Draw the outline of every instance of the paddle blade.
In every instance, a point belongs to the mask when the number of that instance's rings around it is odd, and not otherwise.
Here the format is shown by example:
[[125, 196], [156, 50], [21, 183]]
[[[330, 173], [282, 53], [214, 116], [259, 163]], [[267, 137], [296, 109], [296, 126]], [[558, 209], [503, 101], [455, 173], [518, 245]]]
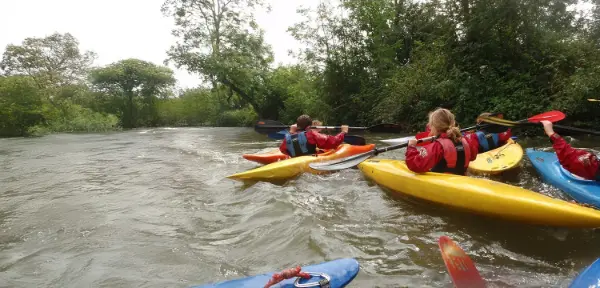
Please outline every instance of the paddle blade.
[[316, 162], [309, 163], [309, 167], [315, 170], [322, 171], [336, 171], [351, 168], [357, 165], [371, 157], [375, 154], [375, 150], [370, 151], [348, 157], [340, 159], [330, 161]]
[[283, 130], [275, 133], [269, 133], [267, 136], [272, 139], [279, 140], [280, 140], [284, 139], [285, 135], [289, 133], [287, 130]]
[[559, 111], [550, 111], [544, 113], [533, 116], [526, 120], [530, 123], [538, 123], [541, 121], [546, 120], [554, 123], [563, 120], [567, 116], [563, 113]]
[[290, 127], [289, 126], [277, 121], [271, 120], [258, 120], [254, 127], [255, 131], [259, 133], [264, 134], [276, 133], [282, 130], [286, 130]]
[[588, 101], [593, 102], [600, 102], [600, 100], [598, 99], [587, 99]]
[[374, 133], [399, 133], [403, 132], [401, 126], [397, 124], [387, 123], [382, 123], [384, 124], [379, 124], [372, 126], [368, 127], [367, 130]]
[[486, 287], [486, 283], [480, 275], [472, 261], [461, 248], [448, 237], [446, 236], [440, 236], [438, 244], [445, 264], [449, 274], [456, 288], [464, 288], [468, 287], [471, 288]]
[[351, 145], [359, 146], [366, 145], [366, 141], [364, 137], [353, 135], [345, 135], [344, 138], [344, 142]]

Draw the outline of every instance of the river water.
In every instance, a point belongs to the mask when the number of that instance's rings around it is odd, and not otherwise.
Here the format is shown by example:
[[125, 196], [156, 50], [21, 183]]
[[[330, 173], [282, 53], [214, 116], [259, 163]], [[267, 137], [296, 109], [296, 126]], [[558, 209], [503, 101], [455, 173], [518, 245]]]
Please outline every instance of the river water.
[[[258, 166], [242, 158], [240, 154], [271, 150], [279, 144], [246, 128], [158, 128], [98, 134], [59, 134], [38, 138], [0, 139], [0, 287], [184, 287], [347, 257], [355, 257], [361, 265], [360, 275], [347, 287], [453, 287], [436, 244], [440, 236], [447, 235], [463, 247], [475, 262], [483, 277], [499, 287], [566, 287], [577, 272], [600, 256], [600, 233], [593, 230], [570, 230], [531, 226], [481, 217], [408, 200], [383, 190], [364, 179], [358, 170], [350, 169], [326, 176], [304, 175], [280, 185], [261, 182], [251, 185], [227, 179], [228, 175]], [[567, 199], [560, 191], [541, 183], [525, 156], [522, 167], [496, 179], [555, 197]], [[547, 139], [522, 139], [522, 147], [550, 147]], [[385, 153], [379, 157], [403, 158], [404, 149]], [[376, 140], [399, 135], [367, 135], [369, 142], [380, 143]], [[592, 142], [574, 141], [575, 146], [590, 146]]]

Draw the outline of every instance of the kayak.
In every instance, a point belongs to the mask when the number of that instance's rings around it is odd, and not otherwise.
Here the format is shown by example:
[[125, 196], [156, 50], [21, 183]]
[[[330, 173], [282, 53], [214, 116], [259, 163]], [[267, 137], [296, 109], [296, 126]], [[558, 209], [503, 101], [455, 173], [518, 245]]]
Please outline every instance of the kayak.
[[397, 192], [451, 207], [456, 209], [468, 211], [478, 214], [532, 224], [565, 227], [593, 228], [600, 227], [600, 211], [546, 196], [526, 189], [487, 179], [429, 172], [425, 173], [415, 173], [409, 170], [404, 161], [400, 160], [376, 159], [369, 159], [357, 165], [364, 175], [379, 185]]
[[538, 151], [531, 148], [527, 148], [526, 153], [532, 164], [541, 176], [544, 182], [554, 186], [566, 193], [578, 202], [591, 205], [600, 208], [600, 183], [593, 180], [587, 180], [571, 173], [562, 167], [555, 153], [551, 152]]
[[470, 172], [480, 174], [498, 174], [507, 170], [513, 169], [519, 165], [523, 157], [524, 153], [522, 147], [512, 139], [509, 139], [505, 145], [483, 153], [479, 153], [475, 161], [470, 162], [468, 168]]
[[256, 162], [262, 164], [268, 164], [290, 158], [288, 155], [284, 154], [278, 149], [274, 149], [274, 150], [265, 153], [247, 154], [243, 154], [242, 157], [247, 160]]
[[338, 149], [327, 151], [327, 152], [315, 155], [303, 156], [296, 157], [272, 163], [267, 165], [243, 172], [227, 176], [227, 178], [243, 181], [246, 180], [260, 181], [279, 180], [283, 180], [294, 177], [304, 172], [308, 172], [314, 174], [323, 174], [328, 172], [317, 171], [309, 167], [309, 163], [333, 160], [350, 156], [370, 151], [374, 148], [375, 144], [370, 144], [359, 146], [346, 144], [342, 144], [336, 148]]
[[[275, 149], [265, 153], [245, 154], [241, 156], [247, 160], [255, 162], [262, 164], [268, 164], [279, 161], [288, 159], [291, 157], [287, 155], [282, 153], [279, 149]], [[333, 149], [330, 150], [322, 150], [317, 153], [321, 153], [319, 154], [329, 151], [333, 151]]]
[[600, 257], [593, 262], [593, 263], [588, 266], [573, 280], [569, 286], [569, 288], [580, 288], [597, 287], [598, 283], [600, 283]]
[[[350, 283], [359, 272], [359, 264], [355, 259], [349, 258], [345, 258], [302, 267], [302, 272], [306, 272], [313, 276], [309, 279], [296, 277], [284, 280], [271, 287], [287, 288], [302, 287], [325, 287], [326, 282], [319, 285], [319, 281], [328, 282], [330, 288], [339, 288], [344, 287]], [[249, 288], [264, 287], [276, 272], [271, 272], [264, 274], [210, 284], [190, 287], [193, 288]], [[293, 283], [298, 280], [297, 286]]]

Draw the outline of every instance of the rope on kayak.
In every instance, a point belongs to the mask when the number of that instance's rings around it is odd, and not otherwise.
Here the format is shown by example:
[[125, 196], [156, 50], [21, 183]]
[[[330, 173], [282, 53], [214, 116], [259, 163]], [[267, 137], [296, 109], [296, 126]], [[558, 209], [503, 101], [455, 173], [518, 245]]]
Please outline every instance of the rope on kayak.
[[[301, 272], [301, 268], [302, 267], [298, 266], [297, 267], [284, 270], [280, 273], [275, 273], [269, 281], [264, 287], [265, 288], [271, 287], [271, 286], [276, 284], [284, 280], [289, 279], [295, 277], [299, 277], [307, 279], [311, 278], [310, 274], [305, 272]], [[300, 280], [298, 278], [296, 281]]]
[[494, 154], [494, 158], [498, 159], [499, 158], [499, 154], [504, 150], [510, 145], [515, 144], [513, 143], [508, 143], [508, 145], [504, 145], [506, 146], [500, 150], [496, 153]]
[[306, 272], [309, 274], [315, 276], [319, 276], [325, 279], [320, 280], [317, 282], [312, 282], [301, 284], [299, 284], [299, 282], [300, 278], [297, 278], [294, 284], [296, 288], [297, 287], [315, 287], [326, 288], [330, 288], [330, 278], [328, 274], [322, 273]]

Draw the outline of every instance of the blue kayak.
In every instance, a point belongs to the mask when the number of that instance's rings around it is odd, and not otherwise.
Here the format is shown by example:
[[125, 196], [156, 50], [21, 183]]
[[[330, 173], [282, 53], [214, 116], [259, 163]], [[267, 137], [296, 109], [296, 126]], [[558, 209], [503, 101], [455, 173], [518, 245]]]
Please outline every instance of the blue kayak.
[[600, 183], [593, 180], [587, 180], [578, 176], [574, 175], [563, 168], [560, 164], [555, 153], [551, 152], [536, 151], [531, 148], [527, 148], [526, 153], [535, 168], [545, 182], [556, 187], [569, 195], [579, 203], [588, 204], [592, 205], [597, 208], [600, 208]]
[[[349, 258], [345, 258], [308, 266], [302, 267], [302, 272], [306, 272], [313, 276], [309, 279], [297, 278], [287, 279], [270, 287], [284, 288], [305, 287], [322, 287], [339, 288], [344, 287], [352, 281], [359, 271], [359, 264], [355, 259]], [[241, 288], [260, 288], [265, 286], [269, 281], [273, 274], [280, 272], [278, 271], [249, 277], [198, 286], [194, 286], [191, 288], [228, 288], [232, 287]], [[320, 281], [324, 286], [318, 285]], [[325, 286], [328, 282], [329, 286]]]
[[599, 287], [600, 283], [600, 257], [587, 267], [573, 280], [569, 286], [569, 288], [582, 288], [595, 287]]

